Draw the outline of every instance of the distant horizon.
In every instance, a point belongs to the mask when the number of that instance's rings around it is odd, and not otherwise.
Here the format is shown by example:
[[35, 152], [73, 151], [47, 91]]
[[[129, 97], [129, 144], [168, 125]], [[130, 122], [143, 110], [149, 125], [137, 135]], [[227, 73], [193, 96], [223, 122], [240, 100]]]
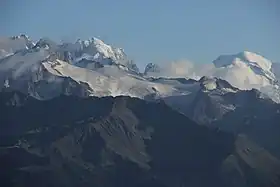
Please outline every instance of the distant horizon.
[[0, 31], [0, 36], [12, 36], [26, 34], [35, 42], [42, 37], [46, 37], [56, 42], [64, 41], [71, 42], [81, 39], [85, 40], [94, 37], [101, 39], [107, 44], [123, 49], [130, 59], [134, 60], [141, 70], [148, 63], [160, 64], [180, 60], [186, 60], [196, 63], [210, 63], [220, 55], [235, 54], [244, 51], [250, 51], [261, 55], [273, 62], [280, 62], [280, 26], [279, 22], [280, 16], [280, 3], [276, 0], [272, 0], [268, 2], [261, 0], [238, 0], [234, 1], [214, 0], [189, 0], [183, 1], [177, 0], [160, 2], [144, 0], [140, 2], [133, 2], [126, 0], [115, 1], [111, 0], [98, 1], [94, 0], [75, 1], [75, 0], [23, 1], [10, 0], [0, 3], [0, 21], [3, 26]]

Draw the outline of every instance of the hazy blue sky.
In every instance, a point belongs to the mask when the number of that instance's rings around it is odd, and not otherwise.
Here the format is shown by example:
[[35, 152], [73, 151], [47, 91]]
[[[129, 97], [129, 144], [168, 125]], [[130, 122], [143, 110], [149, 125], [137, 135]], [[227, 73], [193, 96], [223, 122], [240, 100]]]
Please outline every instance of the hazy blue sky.
[[47, 36], [55, 40], [74, 40], [78, 38], [85, 39], [94, 36], [98, 36], [106, 42], [125, 49], [126, 53], [139, 64], [145, 64], [149, 62], [157, 62], [181, 59], [187, 59], [199, 63], [209, 63], [220, 54], [236, 53], [245, 50], [261, 53], [268, 58], [275, 61], [280, 61], [280, 0], [0, 0], [0, 35], [4, 36], [15, 35], [25, 33], [31, 37], [37, 39], [43, 36]]

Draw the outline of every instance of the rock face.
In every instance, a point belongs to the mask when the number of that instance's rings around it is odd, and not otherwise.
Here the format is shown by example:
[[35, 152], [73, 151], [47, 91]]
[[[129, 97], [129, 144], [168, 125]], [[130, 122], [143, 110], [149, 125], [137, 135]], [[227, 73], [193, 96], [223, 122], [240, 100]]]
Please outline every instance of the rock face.
[[150, 73], [160, 73], [160, 66], [156, 64], [152, 63], [150, 63], [145, 67], [144, 74], [146, 75]]
[[279, 160], [265, 149], [261, 148], [258, 144], [248, 138], [246, 134], [235, 135], [198, 125], [183, 115], [176, 112], [163, 103], [153, 103], [134, 98], [125, 97], [83, 98], [71, 96], [62, 96], [46, 101], [40, 101], [17, 92], [12, 92], [5, 89], [0, 95], [0, 123], [1, 127], [0, 136], [0, 186], [87, 186], [118, 187], [122, 186], [147, 187], [214, 186], [220, 187], [227, 186], [232, 186], [236, 187], [243, 186], [253, 187], [258, 186], [279, 186]]

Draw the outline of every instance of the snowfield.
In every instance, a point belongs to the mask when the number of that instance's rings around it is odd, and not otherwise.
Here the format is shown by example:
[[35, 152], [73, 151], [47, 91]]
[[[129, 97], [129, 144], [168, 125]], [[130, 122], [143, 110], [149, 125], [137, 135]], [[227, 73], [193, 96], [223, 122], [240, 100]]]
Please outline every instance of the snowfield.
[[[206, 92], [210, 92], [218, 90], [222, 93], [230, 92], [234, 93], [240, 90], [258, 89], [276, 102], [280, 102], [279, 86], [277, 84], [277, 76], [273, 73], [279, 71], [272, 68], [277, 66], [267, 59], [258, 54], [246, 51], [232, 55], [222, 55], [212, 62], [212, 66], [207, 65], [208, 69], [204, 69], [203, 73], [198, 74], [195, 70], [204, 68], [195, 68], [195, 64], [174, 63], [169, 66], [161, 67], [157, 64], [149, 63], [145, 69], [144, 73], [139, 72], [137, 65], [131, 61], [125, 53], [123, 49], [110, 46], [99, 39], [93, 38], [84, 41], [80, 40], [74, 43], [62, 43], [58, 44], [48, 39], [40, 39], [37, 43], [33, 43], [28, 37], [24, 35], [7, 38], [0, 38], [0, 81], [2, 81], [1, 89], [8, 83], [10, 89], [15, 89], [43, 99], [54, 97], [59, 94], [64, 94], [74, 92], [79, 95], [87, 95], [100, 97], [109, 95], [113, 96], [126, 95], [133, 97], [146, 98], [161, 98], [173, 96], [186, 96], [197, 92], [202, 89]], [[228, 86], [222, 88], [217, 86], [215, 77], [225, 80], [238, 89], [234, 89]], [[205, 71], [209, 74], [205, 77], [204, 75]], [[54, 89], [57, 87], [61, 89]]]

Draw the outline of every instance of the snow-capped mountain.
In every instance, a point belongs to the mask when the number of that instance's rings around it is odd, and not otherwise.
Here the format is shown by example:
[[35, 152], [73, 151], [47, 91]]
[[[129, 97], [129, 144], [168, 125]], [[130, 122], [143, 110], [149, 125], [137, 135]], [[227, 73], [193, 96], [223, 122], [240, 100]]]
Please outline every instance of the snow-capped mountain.
[[39, 43], [43, 45], [37, 45], [33, 48], [17, 52], [14, 55], [1, 59], [0, 64], [0, 80], [3, 84], [0, 86], [3, 88], [9, 85], [9, 88], [22, 91], [23, 93], [27, 93], [37, 98], [44, 99], [48, 99], [63, 94], [71, 94], [82, 96], [87, 96], [91, 95], [96, 96], [106, 96], [110, 95], [114, 96], [121, 95], [130, 95], [128, 96], [143, 98], [152, 95], [154, 96], [159, 94], [162, 96], [168, 95], [181, 94], [171, 86], [158, 83], [154, 83], [147, 80], [125, 66], [118, 66], [118, 64], [107, 64], [99, 62], [100, 66], [94, 69], [90, 68], [83, 68], [59, 59], [63, 58], [56, 53], [53, 45], [52, 47], [41, 40]]
[[246, 89], [259, 88], [265, 86], [273, 85], [276, 81], [276, 77], [271, 70], [272, 62], [257, 54], [251, 52], [246, 51], [233, 55], [224, 55], [220, 56], [215, 60], [213, 62], [217, 70], [213, 75], [224, 79], [228, 81], [233, 85], [241, 89]]
[[204, 64], [195, 64], [188, 61], [176, 61], [171, 63], [171, 65], [163, 65], [163, 68], [151, 63], [146, 66], [146, 75], [156, 77], [179, 77], [192, 78], [198, 80], [204, 76], [208, 76], [217, 77], [226, 80], [231, 84], [236, 87], [243, 90], [249, 90], [253, 88], [260, 90], [267, 90], [267, 88], [263, 89], [265, 87], [269, 87], [270, 91], [272, 88], [277, 90], [277, 76], [274, 74], [280, 71], [277, 71], [277, 64], [273, 63], [269, 60], [258, 54], [251, 52], [245, 51], [236, 54], [228, 55], [222, 55], [212, 62], [214, 63]]
[[[279, 140], [280, 105], [272, 101], [280, 101], [280, 94], [275, 75], [276, 69], [269, 60], [250, 52], [245, 52], [234, 55], [224, 55], [214, 61], [213, 69], [206, 75], [193, 73], [193, 80], [186, 73], [197, 69], [182, 62], [169, 66], [172, 70], [168, 71], [152, 63], [148, 64], [144, 73], [140, 73], [135, 63], [128, 58], [122, 49], [113, 47], [96, 38], [72, 43], [56, 43], [47, 38], [42, 38], [35, 44], [25, 35], [0, 40], [0, 43], [0, 105], [1, 109], [0, 122], [1, 126], [0, 137], [0, 165], [0, 184], [19, 186], [23, 184], [41, 186], [105, 186], [109, 187], [122, 186], [159, 186], [226, 186], [279, 186], [280, 157]], [[149, 76], [150, 73], [160, 73], [161, 76]], [[191, 68], [186, 72], [182, 68]], [[130, 179], [123, 183], [123, 178]], [[180, 76], [171, 77], [174, 73]]]
[[[23, 35], [19, 37], [13, 37], [5, 40], [1, 43], [0, 48], [2, 51], [10, 49], [11, 55], [2, 58], [0, 62], [0, 80], [3, 84], [1, 87], [8, 84], [11, 89], [19, 90], [37, 97], [43, 99], [51, 98], [60, 94], [65, 94], [69, 89], [73, 91], [73, 84], [79, 91], [86, 92], [78, 95], [93, 95], [97, 96], [116, 95], [128, 95], [142, 98], [146, 95], [154, 93], [158, 89], [162, 90], [161, 85], [150, 84], [146, 81], [142, 77], [138, 76], [138, 68], [126, 55], [122, 49], [109, 46], [102, 41], [96, 38], [83, 41], [79, 40], [75, 43], [68, 43], [58, 44], [47, 38], [42, 38], [35, 44], [27, 47], [27, 42], [23, 43], [23, 39], [31, 41]], [[172, 89], [165, 86], [168, 92], [173, 92]], [[80, 88], [86, 85], [86, 89]]]
[[280, 91], [278, 83], [277, 76], [273, 73], [277, 72], [277, 68], [272, 68], [276, 65], [273, 66], [274, 63], [260, 55], [252, 52], [245, 51], [240, 53], [232, 55], [225, 55], [219, 56], [216, 60], [212, 61], [216, 68], [214, 71], [213, 76], [226, 80], [231, 84], [236, 87], [243, 90], [257, 89], [270, 97], [276, 102], [280, 103]]
[[129, 59], [122, 48], [116, 48], [106, 44], [101, 40], [96, 38], [92, 38], [88, 40], [83, 40], [85, 41], [79, 40], [74, 43], [67, 43], [57, 44], [49, 39], [45, 38], [44, 39], [40, 39], [37, 43], [35, 47], [43, 48], [56, 55], [55, 56], [59, 59], [70, 63], [77, 66], [90, 69], [96, 65], [92, 64], [98, 63], [104, 65], [116, 65], [138, 73], [139, 71], [138, 67]]
[[[2, 39], [0, 43], [0, 49], [5, 52], [0, 61], [0, 76], [1, 88], [5, 88], [8, 84], [10, 89], [15, 89], [41, 99], [48, 99], [61, 94], [72, 94], [80, 96], [107, 96], [128, 95], [134, 97], [154, 99], [175, 96], [180, 96], [189, 95], [195, 93], [203, 87], [204, 91], [215, 90], [220, 90], [215, 83], [216, 79], [208, 77], [196, 81], [186, 77], [173, 79], [170, 73], [167, 78], [153, 79], [149, 77], [149, 73], [158, 73], [166, 72], [159, 65], [152, 63], [148, 64], [143, 75], [139, 71], [136, 64], [128, 58], [123, 49], [110, 46], [99, 39], [95, 38], [87, 40], [79, 40], [74, 43], [57, 43], [47, 38], [42, 38], [34, 44], [26, 35]], [[275, 101], [280, 101], [280, 93], [278, 89], [275, 85], [276, 79], [271, 70], [271, 62], [257, 54], [246, 52], [233, 55], [227, 55], [221, 56], [213, 62], [216, 66], [212, 77], [217, 77], [226, 80], [235, 87], [247, 90], [252, 88], [256, 88], [268, 94]], [[180, 64], [179, 68], [173, 63], [172, 68], [177, 70], [181, 67], [191, 67]], [[229, 88], [229, 93], [236, 89]], [[179, 71], [181, 75], [185, 71]]]

